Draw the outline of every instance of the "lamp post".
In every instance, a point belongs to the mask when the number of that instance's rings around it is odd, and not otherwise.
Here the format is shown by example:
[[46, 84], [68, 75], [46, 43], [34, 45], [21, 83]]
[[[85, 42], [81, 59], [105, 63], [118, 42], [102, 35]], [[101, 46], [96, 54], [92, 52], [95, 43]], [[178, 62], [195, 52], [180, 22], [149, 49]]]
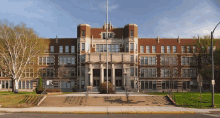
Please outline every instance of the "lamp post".
[[126, 85], [125, 77], [127, 74], [125, 70], [124, 75], [124, 89]]
[[212, 32], [211, 30], [211, 47], [212, 61], [212, 88], [213, 86], [212, 90], [213, 88], [212, 93], [212, 107], [214, 107], [214, 80], [215, 82], [214, 77], [214, 66], [213, 53], [213, 34], [216, 28], [220, 23], [220, 21], [216, 26]]

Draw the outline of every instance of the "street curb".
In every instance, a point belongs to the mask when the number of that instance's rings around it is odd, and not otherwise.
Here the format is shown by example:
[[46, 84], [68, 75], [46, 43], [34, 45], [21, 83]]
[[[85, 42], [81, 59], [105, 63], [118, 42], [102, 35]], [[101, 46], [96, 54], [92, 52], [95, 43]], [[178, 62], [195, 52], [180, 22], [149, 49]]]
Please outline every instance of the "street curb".
[[110, 112], [104, 111], [68, 111], [70, 112], [66, 111], [60, 111], [62, 112], [56, 111], [14, 111], [16, 112], [10, 111], [0, 111], [0, 113], [34, 113], [49, 114], [194, 114], [199, 113], [201, 112], [187, 111], [108, 111]]

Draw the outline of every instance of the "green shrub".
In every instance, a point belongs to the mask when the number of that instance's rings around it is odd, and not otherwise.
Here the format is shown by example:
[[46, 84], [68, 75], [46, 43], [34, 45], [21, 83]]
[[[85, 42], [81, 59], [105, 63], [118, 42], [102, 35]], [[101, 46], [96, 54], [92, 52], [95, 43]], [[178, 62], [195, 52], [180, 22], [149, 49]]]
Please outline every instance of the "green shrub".
[[[107, 93], [107, 82], [102, 82], [104, 83], [100, 84], [99, 89], [98, 89], [101, 94], [103, 94]], [[115, 92], [113, 89], [113, 85], [110, 83], [108, 83], [108, 94], [114, 94]]]
[[42, 83], [42, 78], [40, 76], [38, 83], [38, 87], [37, 85], [36, 92], [37, 94], [41, 94], [44, 90]]

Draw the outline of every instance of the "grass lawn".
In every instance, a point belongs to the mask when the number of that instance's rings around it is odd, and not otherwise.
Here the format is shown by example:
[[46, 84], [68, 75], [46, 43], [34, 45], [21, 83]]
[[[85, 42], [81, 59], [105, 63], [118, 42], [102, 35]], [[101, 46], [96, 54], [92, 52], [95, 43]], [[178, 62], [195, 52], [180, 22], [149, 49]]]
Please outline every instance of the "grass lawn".
[[13, 108], [28, 107], [33, 106], [33, 104], [21, 103], [21, 101], [25, 99], [25, 95], [31, 95], [29, 96], [36, 95], [37, 95], [36, 92], [19, 92], [16, 94], [12, 92], [2, 91], [0, 91], [0, 105], [2, 105], [2, 107], [10, 108], [8, 107]]
[[[207, 108], [211, 108], [212, 100], [212, 96], [211, 92], [207, 92], [201, 93], [202, 99], [202, 103], [201, 105], [201, 100], [200, 93], [198, 92], [186, 92], [180, 93], [180, 92], [178, 93], [174, 93], [175, 97], [176, 104], [179, 106], [194, 108]], [[215, 106], [218, 108], [220, 108], [220, 93], [215, 93], [215, 99], [214, 97], [215, 102]], [[146, 94], [159, 95], [166, 95], [169, 93], [158, 93], [154, 92], [156, 93], [148, 93]], [[202, 104], [202, 107], [201, 106]]]
[[[0, 95], [9, 95], [10, 94], [11, 95], [16, 93], [10, 92], [4, 91], [0, 91]], [[36, 92], [18, 92], [18, 93], [15, 94], [18, 94], [36, 94]]]

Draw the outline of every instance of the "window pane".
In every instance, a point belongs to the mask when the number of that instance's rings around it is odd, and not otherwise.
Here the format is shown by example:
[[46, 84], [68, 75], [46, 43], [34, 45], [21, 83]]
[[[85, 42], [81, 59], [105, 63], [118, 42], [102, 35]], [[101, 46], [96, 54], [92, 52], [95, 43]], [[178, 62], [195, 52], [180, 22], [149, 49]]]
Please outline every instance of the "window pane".
[[145, 61], [144, 59], [145, 65], [148, 65], [148, 57], [145, 57]]

